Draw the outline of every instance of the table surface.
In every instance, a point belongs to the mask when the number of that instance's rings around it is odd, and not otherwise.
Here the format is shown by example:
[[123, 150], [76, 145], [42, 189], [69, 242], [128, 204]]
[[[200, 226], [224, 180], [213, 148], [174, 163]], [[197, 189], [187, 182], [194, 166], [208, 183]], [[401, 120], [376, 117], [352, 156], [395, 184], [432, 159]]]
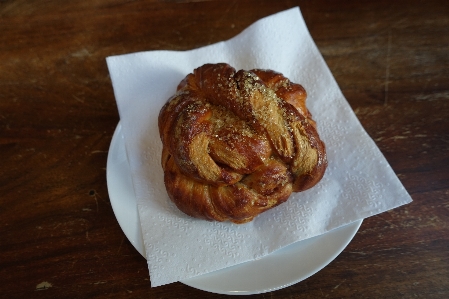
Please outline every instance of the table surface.
[[376, 143], [414, 200], [411, 204], [366, 219], [351, 243], [333, 262], [313, 276], [290, 287], [269, 293], [249, 296], [256, 298], [412, 298], [449, 298], [449, 5], [448, 1], [300, 1], [160, 1], [76, 0], [70, 1], [2, 0], [0, 7], [0, 298], [222, 298], [226, 296], [206, 292], [178, 283], [151, 288], [146, 261], [128, 241], [117, 222], [109, 199], [106, 180], [106, 163], [110, 142], [119, 117], [105, 60], [107, 56], [149, 50], [187, 50], [231, 38], [258, 19], [295, 6], [300, 7], [311, 34], [346, 98], [364, 127]]

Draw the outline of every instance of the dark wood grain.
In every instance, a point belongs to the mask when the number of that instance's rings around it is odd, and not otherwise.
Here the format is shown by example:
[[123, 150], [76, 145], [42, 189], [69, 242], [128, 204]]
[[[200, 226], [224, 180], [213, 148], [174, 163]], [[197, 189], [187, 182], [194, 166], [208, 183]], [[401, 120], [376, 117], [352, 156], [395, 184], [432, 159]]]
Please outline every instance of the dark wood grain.
[[377, 144], [414, 200], [410, 204], [365, 220], [355, 238], [337, 259], [317, 274], [293, 286], [270, 293], [250, 296], [259, 298], [449, 298], [449, 2], [445, 1], [222, 1], [122, 1], [115, 0], [72, 1], [2, 0], [0, 7], [0, 298], [222, 298], [226, 296], [204, 292], [179, 283], [150, 289], [147, 264], [125, 237], [114, 216], [107, 192], [105, 169], [109, 145], [119, 118], [105, 61], [106, 56], [148, 50], [186, 50], [231, 38], [259, 18], [299, 5], [314, 39], [347, 99], [364, 127]]

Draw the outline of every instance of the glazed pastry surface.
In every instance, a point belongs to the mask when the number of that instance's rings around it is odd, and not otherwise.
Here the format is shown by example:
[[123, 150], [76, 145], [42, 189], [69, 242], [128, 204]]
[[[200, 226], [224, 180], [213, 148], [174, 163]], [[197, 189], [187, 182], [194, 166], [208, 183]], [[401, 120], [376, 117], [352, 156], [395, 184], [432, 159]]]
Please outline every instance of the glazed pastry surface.
[[301, 85], [292, 82], [281, 74], [271, 70], [256, 69], [248, 71], [243, 70], [237, 71], [227, 64], [204, 64], [185, 77], [177, 87], [177, 91], [161, 109], [158, 120], [159, 130], [163, 146], [162, 163], [165, 184], [169, 197], [181, 211], [193, 217], [209, 220], [243, 223], [251, 221], [257, 215], [286, 201], [292, 192], [298, 192], [311, 188], [321, 180], [327, 166], [325, 147], [317, 132], [315, 123], [305, 104], [307, 93]]

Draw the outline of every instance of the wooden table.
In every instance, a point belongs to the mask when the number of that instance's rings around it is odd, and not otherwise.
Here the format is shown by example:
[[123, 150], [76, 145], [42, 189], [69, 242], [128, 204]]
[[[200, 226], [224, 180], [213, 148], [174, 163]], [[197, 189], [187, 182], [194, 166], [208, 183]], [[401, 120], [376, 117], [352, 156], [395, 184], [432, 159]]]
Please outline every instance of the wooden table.
[[333, 262], [312, 277], [287, 288], [269, 293], [250, 296], [256, 298], [449, 298], [449, 5], [448, 1], [294, 1], [125, 1], [109, 0], [81, 1], [21, 1], [3, 0], [0, 4], [0, 298], [222, 298], [226, 296], [202, 291], [177, 283], [151, 289], [146, 261], [129, 242], [116, 221], [108, 195], [105, 171], [109, 145], [119, 117], [105, 60], [106, 56], [149, 50], [186, 50], [229, 39], [260, 18], [296, 6], [300, 7], [311, 34], [350, 104], [368, 133], [375, 141], [412, 197], [413, 203], [365, 220], [352, 242]]

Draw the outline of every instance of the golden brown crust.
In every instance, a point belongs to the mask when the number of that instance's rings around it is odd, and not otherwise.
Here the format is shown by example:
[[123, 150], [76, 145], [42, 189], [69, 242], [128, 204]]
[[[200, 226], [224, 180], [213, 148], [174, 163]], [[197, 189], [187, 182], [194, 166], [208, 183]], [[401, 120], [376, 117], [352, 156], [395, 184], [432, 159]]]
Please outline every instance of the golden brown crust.
[[169, 196], [181, 211], [193, 217], [211, 220], [244, 223], [250, 221], [257, 215], [286, 201], [292, 192], [299, 192], [313, 187], [323, 177], [327, 164], [325, 147], [316, 130], [316, 126], [305, 104], [307, 93], [301, 85], [293, 83], [281, 74], [270, 70], [235, 71], [230, 65], [223, 64], [206, 64], [196, 69], [179, 84], [176, 93], [162, 108], [159, 115], [159, 131], [163, 145], [162, 164], [164, 171], [164, 180]]

